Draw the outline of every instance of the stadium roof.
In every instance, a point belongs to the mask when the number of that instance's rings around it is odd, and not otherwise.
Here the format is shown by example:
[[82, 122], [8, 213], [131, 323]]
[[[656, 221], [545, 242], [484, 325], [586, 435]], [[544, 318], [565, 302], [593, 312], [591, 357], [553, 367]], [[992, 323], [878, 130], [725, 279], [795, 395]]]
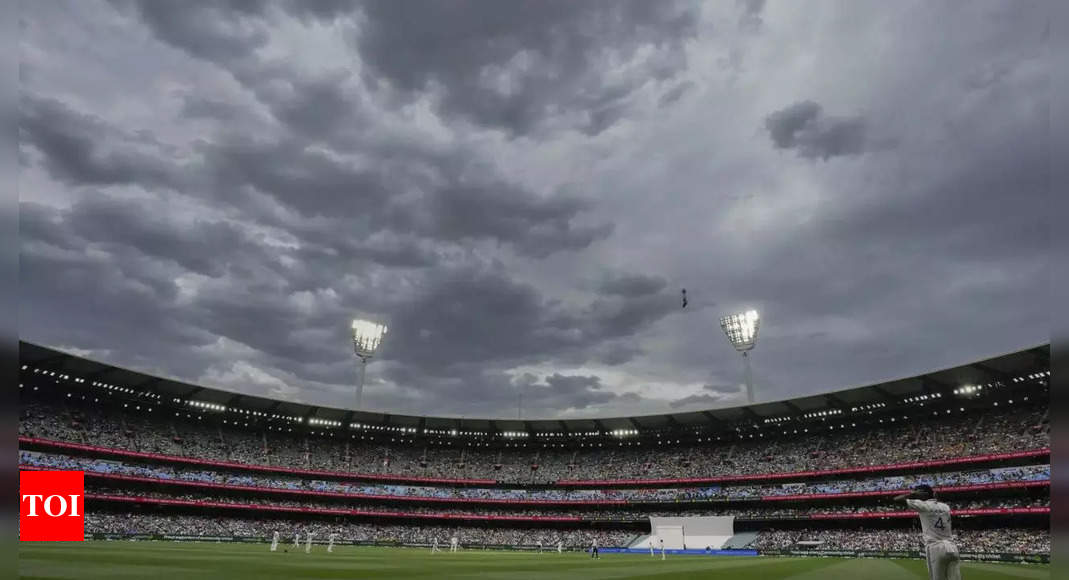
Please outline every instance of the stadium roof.
[[957, 390], [967, 386], [992, 386], [1032, 379], [1049, 369], [1050, 346], [1046, 344], [949, 368], [849, 389], [785, 400], [733, 407], [642, 416], [551, 420], [547, 419], [531, 420], [418, 416], [322, 407], [237, 393], [136, 371], [92, 360], [47, 347], [20, 341], [20, 361], [26, 373], [38, 369], [82, 379], [85, 384], [101, 383], [140, 393], [150, 393], [161, 401], [211, 405], [308, 421], [309, 426], [333, 421], [342, 426], [357, 423], [375, 428], [433, 430], [484, 433], [579, 433], [636, 430], [642, 431], [694, 427], [726, 429], [740, 423], [765, 423], [786, 417], [833, 415], [957, 395]]

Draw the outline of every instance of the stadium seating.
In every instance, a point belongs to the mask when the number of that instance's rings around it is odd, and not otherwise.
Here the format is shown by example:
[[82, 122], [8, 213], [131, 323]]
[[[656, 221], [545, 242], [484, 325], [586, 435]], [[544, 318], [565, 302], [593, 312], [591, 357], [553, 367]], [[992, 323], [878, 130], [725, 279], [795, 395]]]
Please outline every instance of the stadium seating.
[[303, 425], [296, 428], [238, 424], [195, 411], [182, 412], [160, 405], [120, 404], [48, 389], [23, 393], [20, 426], [20, 466], [25, 469], [73, 469], [86, 471], [86, 534], [111, 537], [174, 536], [268, 538], [277, 530], [285, 540], [310, 531], [323, 541], [334, 532], [340, 541], [423, 544], [457, 535], [464, 546], [555, 546], [558, 540], [571, 549], [586, 547], [595, 538], [601, 546], [626, 546], [649, 532], [649, 516], [735, 516], [739, 549], [780, 550], [811, 546], [834, 550], [909, 550], [919, 546], [913, 517], [888, 497], [917, 483], [932, 483], [962, 517], [957, 530], [965, 550], [1049, 554], [1050, 438], [1045, 397], [996, 408], [939, 407], [930, 418], [889, 415], [860, 426], [845, 421], [834, 431], [807, 432], [785, 427], [780, 435], [680, 442], [660, 437], [585, 445], [543, 442], [491, 444], [478, 438], [383, 436]]
[[1045, 425], [1046, 407], [1031, 407], [980, 414], [962, 414], [914, 428], [913, 422], [879, 429], [852, 432], [845, 429], [832, 437], [824, 435], [722, 445], [675, 447], [660, 444], [649, 449], [626, 447], [592, 450], [522, 449], [488, 450], [352, 440], [340, 441], [326, 435], [286, 436], [252, 432], [183, 420], [139, 416], [137, 421], [127, 420], [128, 414], [113, 415], [98, 407], [80, 405], [57, 409], [34, 403], [25, 407], [20, 424], [21, 436], [89, 444], [106, 447], [257, 465], [275, 465], [320, 470], [464, 479], [475, 478], [524, 483], [539, 483], [558, 480], [636, 479], [761, 474], [848, 468], [1049, 448], [1049, 431]]

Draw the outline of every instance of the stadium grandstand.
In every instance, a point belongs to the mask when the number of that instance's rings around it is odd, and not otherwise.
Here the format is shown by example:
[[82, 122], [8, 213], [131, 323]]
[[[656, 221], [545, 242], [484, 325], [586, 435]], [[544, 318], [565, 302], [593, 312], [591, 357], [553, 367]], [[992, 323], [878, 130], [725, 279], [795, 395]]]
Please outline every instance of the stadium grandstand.
[[[85, 471], [87, 539], [206, 539], [223, 542], [270, 542], [276, 531], [287, 540], [297, 535], [323, 542], [333, 535], [340, 544], [427, 545], [457, 537], [464, 548], [533, 550], [540, 545], [581, 551], [595, 540], [603, 549], [642, 551], [669, 535], [656, 521], [727, 521], [726, 531], [686, 536], [670, 552], [919, 556], [921, 547], [915, 516], [889, 498], [920, 483], [930, 483], [954, 510], [956, 532], [963, 559], [1048, 561], [1050, 551], [1049, 346], [1045, 345], [918, 376], [819, 395], [746, 406], [650, 416], [554, 420], [469, 419], [385, 414], [319, 407], [228, 392], [141, 373], [24, 342], [21, 346], [19, 454], [21, 469], [71, 469]], [[715, 539], [687, 545], [687, 536]]]

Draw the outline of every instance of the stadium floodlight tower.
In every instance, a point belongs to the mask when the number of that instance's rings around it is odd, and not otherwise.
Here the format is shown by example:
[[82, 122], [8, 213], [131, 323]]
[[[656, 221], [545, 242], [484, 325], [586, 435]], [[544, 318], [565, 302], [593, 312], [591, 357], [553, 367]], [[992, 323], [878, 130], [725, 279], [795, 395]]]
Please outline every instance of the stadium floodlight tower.
[[755, 401], [751, 365], [748, 353], [755, 347], [760, 321], [758, 313], [753, 309], [742, 313], [725, 316], [720, 319], [721, 327], [734, 348], [743, 355], [745, 370], [745, 380], [748, 402], [752, 405]]
[[359, 379], [356, 392], [356, 410], [361, 409], [363, 392], [367, 365], [376, 353], [387, 330], [386, 325], [360, 319], [354, 319], [351, 326], [354, 351], [355, 355], [360, 361], [360, 368]]

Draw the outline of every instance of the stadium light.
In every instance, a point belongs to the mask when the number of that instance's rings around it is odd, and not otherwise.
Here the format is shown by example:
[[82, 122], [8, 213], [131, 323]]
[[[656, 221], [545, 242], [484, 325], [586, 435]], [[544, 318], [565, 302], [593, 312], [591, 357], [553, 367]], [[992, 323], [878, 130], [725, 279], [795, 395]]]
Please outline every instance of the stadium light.
[[362, 403], [362, 396], [366, 374], [366, 368], [368, 363], [373, 357], [379, 348], [383, 337], [387, 332], [387, 325], [360, 319], [354, 319], [351, 325], [354, 353], [360, 361], [360, 371], [356, 394], [356, 409], [360, 410]]
[[748, 402], [753, 404], [755, 400], [752, 379], [752, 370], [748, 353], [755, 347], [757, 335], [760, 325], [760, 317], [754, 309], [742, 313], [725, 316], [720, 319], [721, 326], [729, 341], [736, 350], [741, 353], [744, 360], [746, 389]]

